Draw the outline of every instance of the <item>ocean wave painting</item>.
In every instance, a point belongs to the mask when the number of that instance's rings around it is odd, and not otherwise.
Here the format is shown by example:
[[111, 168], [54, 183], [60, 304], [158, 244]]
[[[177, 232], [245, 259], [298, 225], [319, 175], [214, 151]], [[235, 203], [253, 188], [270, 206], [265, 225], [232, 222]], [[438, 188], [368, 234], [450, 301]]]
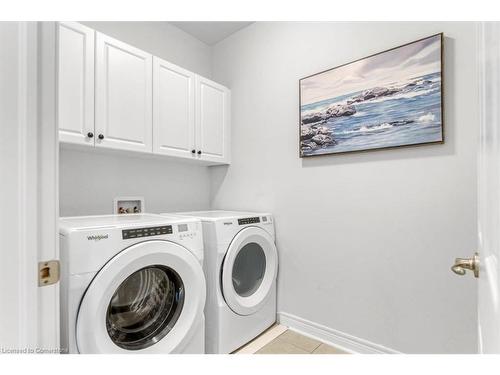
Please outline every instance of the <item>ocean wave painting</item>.
[[362, 59], [300, 80], [300, 156], [302, 157], [422, 144], [443, 142], [442, 105], [442, 33]]

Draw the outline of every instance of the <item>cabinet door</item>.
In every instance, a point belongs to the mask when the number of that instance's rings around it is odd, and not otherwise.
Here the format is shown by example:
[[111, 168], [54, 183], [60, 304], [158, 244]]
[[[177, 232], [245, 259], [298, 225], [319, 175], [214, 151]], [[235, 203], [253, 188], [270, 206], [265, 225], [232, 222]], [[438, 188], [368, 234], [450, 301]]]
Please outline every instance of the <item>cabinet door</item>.
[[195, 149], [194, 135], [195, 129], [194, 96], [194, 84], [195, 78], [193, 73], [158, 58], [154, 56], [153, 61], [153, 152], [167, 155], [194, 158], [196, 154], [191, 151]]
[[152, 152], [152, 55], [129, 45], [100, 33], [96, 33], [96, 120], [95, 127], [96, 138], [95, 143], [97, 147], [105, 147], [126, 150], [148, 152]]
[[59, 132], [59, 141], [65, 142], [94, 145], [94, 35], [94, 31], [89, 28], [75, 22], [59, 22], [57, 26], [57, 90], [58, 94], [57, 117]]
[[196, 76], [196, 133], [197, 157], [207, 161], [222, 163], [230, 163], [230, 91], [225, 87], [200, 76]]

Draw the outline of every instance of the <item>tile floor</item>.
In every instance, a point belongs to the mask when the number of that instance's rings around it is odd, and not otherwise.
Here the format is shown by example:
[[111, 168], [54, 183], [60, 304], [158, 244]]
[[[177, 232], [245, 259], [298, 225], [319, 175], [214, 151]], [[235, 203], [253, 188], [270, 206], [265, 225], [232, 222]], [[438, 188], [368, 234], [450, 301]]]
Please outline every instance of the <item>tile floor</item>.
[[286, 331], [256, 352], [256, 354], [347, 354], [345, 352], [316, 340], [302, 335], [296, 332], [287, 329]]
[[272, 327], [251, 342], [238, 350], [235, 354], [323, 354], [347, 354], [346, 352], [291, 330], [288, 330], [287, 327], [278, 324]]

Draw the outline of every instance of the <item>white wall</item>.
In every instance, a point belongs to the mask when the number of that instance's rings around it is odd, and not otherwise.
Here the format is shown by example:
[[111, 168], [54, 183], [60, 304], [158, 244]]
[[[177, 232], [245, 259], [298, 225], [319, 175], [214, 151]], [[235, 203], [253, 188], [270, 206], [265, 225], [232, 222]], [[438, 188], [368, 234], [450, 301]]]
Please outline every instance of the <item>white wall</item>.
[[110, 151], [106, 153], [71, 150], [63, 148], [60, 155], [60, 208], [61, 216], [108, 214], [112, 213], [113, 199], [118, 196], [145, 196], [146, 211], [153, 213], [170, 212], [186, 210], [207, 209], [209, 205], [209, 172], [207, 167], [200, 167], [180, 162], [171, 161], [156, 157], [146, 156], [119, 154]]
[[[94, 149], [86, 152], [64, 147], [60, 153], [60, 216], [96, 214], [107, 214], [112, 213], [113, 198], [117, 196], [138, 195], [145, 197], [147, 211], [155, 213], [188, 209], [207, 209], [210, 203], [209, 194], [210, 183], [208, 168], [165, 159], [151, 159], [132, 154], [126, 155], [111, 152], [107, 153], [96, 153]], [[165, 22], [82, 22], [88, 26], [206, 77], [211, 77], [211, 48], [183, 31]]]
[[[216, 208], [272, 211], [276, 216], [277, 241], [280, 254], [279, 292], [279, 310], [399, 351], [411, 353], [470, 353], [476, 351], [476, 281], [469, 276], [460, 278], [451, 273], [450, 268], [455, 256], [470, 256], [476, 247], [476, 169], [477, 117], [475, 67], [475, 26], [470, 23], [255, 23], [216, 45], [213, 52], [213, 78], [232, 88], [232, 166], [212, 169], [212, 206]], [[298, 159], [298, 82], [299, 78], [441, 31], [445, 33], [445, 112], [446, 144], [303, 159]]]

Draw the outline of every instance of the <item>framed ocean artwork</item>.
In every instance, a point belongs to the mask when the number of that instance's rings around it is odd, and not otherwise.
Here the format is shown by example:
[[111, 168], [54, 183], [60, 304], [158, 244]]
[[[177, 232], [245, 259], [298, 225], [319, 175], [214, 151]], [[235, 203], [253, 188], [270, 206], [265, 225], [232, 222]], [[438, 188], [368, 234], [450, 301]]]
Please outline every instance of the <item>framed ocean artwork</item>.
[[325, 71], [303, 78], [299, 81], [300, 95], [300, 157], [334, 154], [444, 142], [443, 113], [443, 34], [440, 33]]

